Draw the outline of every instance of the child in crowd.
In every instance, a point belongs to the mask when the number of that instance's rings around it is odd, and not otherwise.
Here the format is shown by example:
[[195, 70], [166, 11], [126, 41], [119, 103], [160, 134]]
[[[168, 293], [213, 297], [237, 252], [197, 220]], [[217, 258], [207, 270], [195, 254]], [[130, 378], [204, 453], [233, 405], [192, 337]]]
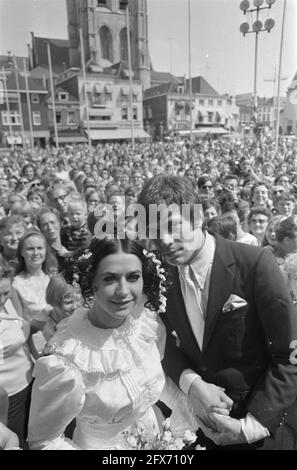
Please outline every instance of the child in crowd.
[[46, 302], [51, 305], [53, 309], [43, 329], [44, 338], [48, 341], [54, 335], [58, 323], [65, 318], [69, 317], [74, 311], [77, 306], [79, 295], [71, 285], [67, 283], [61, 273], [56, 275], [52, 276], [46, 290]]
[[33, 228], [33, 214], [32, 209], [30, 204], [28, 200], [23, 200], [21, 201], [17, 201], [12, 204], [10, 210], [10, 215], [13, 215], [22, 217], [26, 225], [26, 229], [29, 230]]
[[87, 227], [87, 219], [85, 205], [83, 201], [79, 198], [74, 198], [69, 201], [67, 214], [70, 224], [70, 226], [62, 227], [61, 232], [61, 241], [64, 246], [70, 251], [74, 251], [81, 248], [87, 247], [91, 238], [91, 235]]

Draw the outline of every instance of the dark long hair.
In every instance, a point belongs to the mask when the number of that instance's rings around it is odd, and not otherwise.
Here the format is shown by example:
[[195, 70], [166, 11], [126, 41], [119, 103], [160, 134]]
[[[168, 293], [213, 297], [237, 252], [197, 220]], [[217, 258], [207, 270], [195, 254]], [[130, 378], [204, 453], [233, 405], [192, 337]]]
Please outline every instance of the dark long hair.
[[15, 273], [15, 275], [19, 274], [23, 272], [27, 272], [27, 269], [25, 261], [22, 255], [22, 251], [24, 246], [24, 241], [33, 236], [37, 236], [41, 238], [44, 242], [46, 250], [46, 254], [45, 259], [42, 265], [42, 270], [47, 274], [52, 274], [58, 271], [58, 263], [56, 258], [54, 254], [48, 244], [44, 236], [38, 229], [33, 229], [26, 232], [22, 237], [19, 242], [17, 253], [18, 263]]
[[127, 237], [123, 239], [104, 239], [100, 240], [93, 237], [88, 249], [79, 250], [67, 257], [62, 267], [62, 272], [67, 282], [71, 284], [75, 281], [80, 285], [81, 293], [86, 306], [89, 306], [93, 299], [94, 294], [93, 285], [100, 262], [107, 256], [112, 254], [116, 254], [120, 252], [137, 256], [140, 260], [142, 265], [143, 283], [143, 288], [144, 294], [148, 297], [145, 306], [153, 310], [158, 310], [160, 303], [159, 297], [160, 293], [159, 287], [160, 279], [156, 269], [156, 265], [151, 258], [147, 258], [143, 252], [143, 246], [141, 242]]

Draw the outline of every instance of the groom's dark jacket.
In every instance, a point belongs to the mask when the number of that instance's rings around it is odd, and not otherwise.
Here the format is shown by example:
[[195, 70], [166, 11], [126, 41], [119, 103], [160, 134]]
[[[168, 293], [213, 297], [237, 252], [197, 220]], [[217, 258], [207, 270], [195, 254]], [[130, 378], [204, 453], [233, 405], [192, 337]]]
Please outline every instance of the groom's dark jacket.
[[[297, 365], [297, 350], [294, 351], [294, 340], [297, 348], [297, 315], [286, 288], [283, 278], [272, 253], [268, 250], [228, 241], [217, 235], [215, 252], [211, 273], [202, 350], [199, 347], [191, 329], [184, 303], [177, 268], [172, 268], [173, 285], [168, 294], [167, 311], [162, 317], [167, 329], [167, 340], [163, 365], [166, 373], [178, 384], [182, 372], [188, 367], [198, 373], [205, 381], [223, 387], [227, 395], [233, 399], [234, 403], [231, 416], [242, 419], [249, 411], [274, 436], [278, 428], [286, 421], [292, 428], [297, 429]], [[223, 307], [232, 293], [246, 301], [247, 305], [240, 308], [223, 312]]]

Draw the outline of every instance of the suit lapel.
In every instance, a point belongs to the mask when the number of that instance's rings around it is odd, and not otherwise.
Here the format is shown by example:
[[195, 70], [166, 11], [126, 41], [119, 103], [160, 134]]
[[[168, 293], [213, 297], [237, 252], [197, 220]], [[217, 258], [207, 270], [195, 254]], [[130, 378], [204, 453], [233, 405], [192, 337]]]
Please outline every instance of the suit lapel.
[[208, 297], [208, 303], [207, 308], [202, 351], [204, 352], [212, 336], [215, 326], [224, 304], [232, 292], [234, 276], [231, 266], [234, 264], [234, 258], [229, 243], [220, 237], [216, 237], [216, 248], [211, 272], [211, 276]]

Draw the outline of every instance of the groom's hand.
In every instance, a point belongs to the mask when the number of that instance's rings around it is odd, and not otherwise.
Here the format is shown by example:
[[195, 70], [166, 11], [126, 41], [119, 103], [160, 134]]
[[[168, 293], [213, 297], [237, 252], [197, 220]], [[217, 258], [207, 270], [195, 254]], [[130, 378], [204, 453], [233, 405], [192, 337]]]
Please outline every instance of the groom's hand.
[[199, 425], [205, 436], [212, 440], [215, 444], [223, 446], [226, 445], [231, 445], [246, 444], [247, 441], [243, 433], [240, 420], [236, 419], [216, 413], [210, 413], [209, 418], [215, 423], [217, 431], [213, 430], [200, 420], [199, 421]]
[[223, 388], [206, 382], [199, 377], [198, 377], [191, 384], [188, 395], [198, 417], [208, 426], [216, 430], [216, 425], [214, 421], [210, 419], [210, 413], [215, 411], [216, 412], [225, 415], [229, 415], [233, 402], [225, 393]]

